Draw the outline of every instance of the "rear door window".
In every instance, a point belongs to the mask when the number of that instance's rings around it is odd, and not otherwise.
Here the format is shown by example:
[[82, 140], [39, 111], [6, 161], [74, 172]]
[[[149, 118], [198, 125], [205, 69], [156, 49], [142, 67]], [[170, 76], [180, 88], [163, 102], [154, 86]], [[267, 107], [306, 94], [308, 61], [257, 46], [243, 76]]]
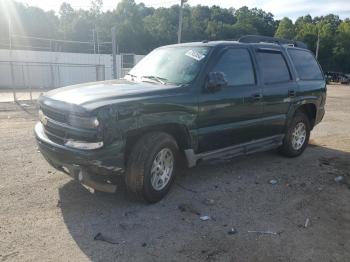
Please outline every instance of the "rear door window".
[[300, 79], [303, 80], [323, 80], [323, 76], [320, 68], [316, 60], [312, 54], [310, 52], [302, 50], [294, 49], [289, 49], [288, 51]]
[[288, 67], [286, 61], [281, 52], [277, 51], [263, 50], [258, 50], [257, 55], [257, 60], [261, 74], [262, 80], [266, 84], [270, 84], [291, 81], [291, 75]]
[[255, 75], [254, 70], [249, 52], [247, 49], [240, 48], [228, 49], [223, 55], [222, 55], [217, 63], [214, 67], [212, 71], [215, 72], [221, 72], [224, 74], [229, 86], [254, 85], [255, 83]]

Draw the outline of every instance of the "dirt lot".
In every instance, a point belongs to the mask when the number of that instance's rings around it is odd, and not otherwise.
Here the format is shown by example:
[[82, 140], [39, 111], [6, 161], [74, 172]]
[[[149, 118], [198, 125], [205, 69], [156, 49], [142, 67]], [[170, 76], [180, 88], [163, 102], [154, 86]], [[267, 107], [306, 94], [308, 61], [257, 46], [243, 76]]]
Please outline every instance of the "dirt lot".
[[[0, 261], [238, 261], [350, 261], [350, 87], [330, 86], [328, 91], [327, 112], [324, 120], [312, 133], [312, 143], [301, 157], [294, 159], [283, 158], [274, 152], [261, 153], [220, 163], [207, 163], [183, 173], [177, 179], [176, 184], [165, 199], [154, 205], [147, 205], [131, 200], [122, 188], [116, 195], [102, 193], [92, 194], [65, 175], [51, 168], [37, 151], [32, 129], [37, 120], [33, 108], [24, 108], [28, 113], [11, 104], [0, 103], [0, 248]], [[93, 240], [99, 232], [112, 243]], [[277, 234], [261, 234], [248, 231], [271, 231]], [[200, 221], [200, 214], [212, 217], [207, 221]], [[345, 179], [338, 183], [333, 179], [342, 174]], [[278, 180], [274, 186], [268, 182], [272, 179]], [[238, 232], [228, 234], [232, 227]], [[309, 222], [305, 228], [307, 218]]]

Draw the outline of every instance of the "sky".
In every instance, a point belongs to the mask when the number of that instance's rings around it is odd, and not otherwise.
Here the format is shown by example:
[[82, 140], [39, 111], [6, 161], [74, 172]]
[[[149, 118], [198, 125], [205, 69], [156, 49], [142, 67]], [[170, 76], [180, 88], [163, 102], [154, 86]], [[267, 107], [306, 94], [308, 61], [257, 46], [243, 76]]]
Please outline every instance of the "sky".
[[[209, 6], [216, 5], [226, 8], [232, 7], [237, 8], [244, 6], [248, 6], [250, 8], [257, 7], [262, 9], [265, 11], [273, 13], [276, 19], [280, 19], [286, 16], [295, 20], [297, 17], [308, 14], [315, 16], [325, 15], [331, 13], [339, 15], [342, 18], [350, 17], [350, 0], [259, 0], [198, 0], [188, 0], [188, 4], [193, 5], [191, 6], [200, 4]], [[16, 0], [32, 6], [37, 6], [45, 10], [53, 10], [58, 11], [63, 0]], [[136, 0], [137, 3], [143, 2], [147, 6], [151, 6], [156, 8], [161, 6], [166, 7], [179, 3], [181, 0]], [[91, 0], [66, 0], [66, 2], [70, 3], [73, 8], [79, 8], [88, 9], [90, 6]], [[103, 0], [103, 10], [111, 10], [115, 8], [119, 0]]]

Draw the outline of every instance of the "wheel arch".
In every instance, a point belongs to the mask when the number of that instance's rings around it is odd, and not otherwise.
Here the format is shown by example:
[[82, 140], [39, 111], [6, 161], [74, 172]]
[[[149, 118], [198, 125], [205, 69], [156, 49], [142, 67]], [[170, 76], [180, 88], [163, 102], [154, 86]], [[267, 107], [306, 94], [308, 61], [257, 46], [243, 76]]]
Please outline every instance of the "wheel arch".
[[315, 125], [316, 118], [317, 112], [317, 106], [314, 102], [310, 101], [301, 101], [303, 102], [294, 105], [289, 113], [288, 124], [290, 123], [296, 113], [301, 111], [302, 112], [307, 115], [308, 118], [310, 123], [310, 129], [312, 130]]
[[297, 110], [304, 112], [308, 117], [310, 124], [310, 126], [311, 130], [312, 130], [315, 124], [316, 119], [317, 109], [316, 105], [313, 103], [307, 103], [298, 107]]
[[186, 149], [191, 148], [192, 144], [192, 140], [188, 128], [184, 125], [176, 123], [165, 123], [167, 124], [162, 124], [144, 127], [137, 129], [129, 131], [126, 135], [125, 156], [125, 162], [126, 162], [131, 151], [136, 142], [143, 136], [148, 133], [153, 132], [162, 132], [166, 133], [170, 135], [174, 138], [178, 145], [181, 152]]

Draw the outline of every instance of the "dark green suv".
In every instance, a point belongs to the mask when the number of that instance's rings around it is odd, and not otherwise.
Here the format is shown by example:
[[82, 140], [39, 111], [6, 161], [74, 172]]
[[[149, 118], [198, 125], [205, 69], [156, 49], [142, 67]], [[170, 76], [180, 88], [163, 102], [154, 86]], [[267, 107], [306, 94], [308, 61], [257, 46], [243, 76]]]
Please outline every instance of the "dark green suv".
[[322, 119], [325, 113], [326, 85], [322, 70], [311, 52], [301, 43], [266, 37], [248, 36], [236, 41], [201, 42], [173, 45], [157, 48], [136, 65], [124, 79], [82, 84], [56, 89], [38, 98], [40, 122], [35, 126], [35, 134], [41, 153], [51, 165], [75, 178], [88, 188], [108, 192], [115, 192], [121, 177], [130, 191], [150, 202], [160, 201], [170, 189], [181, 158], [186, 160], [188, 166], [193, 167], [201, 160], [240, 155], [277, 148], [285, 156], [296, 157], [304, 151], [308, 143], [310, 132]]

